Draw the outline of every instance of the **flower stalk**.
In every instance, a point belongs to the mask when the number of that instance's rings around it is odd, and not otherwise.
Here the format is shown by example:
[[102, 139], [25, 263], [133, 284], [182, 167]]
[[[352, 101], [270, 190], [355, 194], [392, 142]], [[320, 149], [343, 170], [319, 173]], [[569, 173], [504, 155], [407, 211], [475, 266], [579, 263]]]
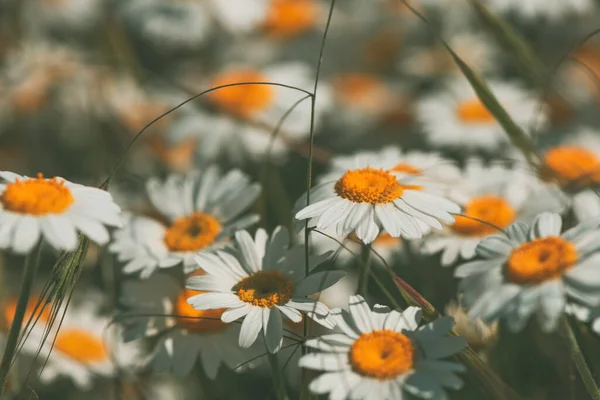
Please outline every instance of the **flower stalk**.
[[5, 349], [0, 366], [0, 394], [3, 394], [5, 389], [8, 375], [14, 359], [19, 339], [21, 333], [21, 329], [31, 294], [33, 283], [39, 264], [41, 248], [41, 240], [32, 252], [28, 253], [24, 261], [24, 269], [20, 293], [18, 298], [14, 317], [11, 325], [6, 343]]

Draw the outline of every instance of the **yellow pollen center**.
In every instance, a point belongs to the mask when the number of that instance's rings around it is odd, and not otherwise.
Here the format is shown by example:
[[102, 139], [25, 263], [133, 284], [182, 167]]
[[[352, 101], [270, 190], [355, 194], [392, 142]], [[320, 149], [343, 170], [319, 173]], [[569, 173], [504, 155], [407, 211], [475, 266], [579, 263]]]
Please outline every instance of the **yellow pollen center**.
[[[516, 212], [508, 202], [501, 197], [491, 196], [482, 196], [472, 199], [466, 206], [464, 212], [465, 217], [459, 216], [455, 216], [455, 222], [450, 228], [459, 234], [469, 236], [485, 236], [499, 232], [494, 226], [502, 229], [510, 225], [514, 220], [516, 216]], [[492, 225], [479, 222], [473, 218], [487, 222]]]
[[488, 124], [492, 123], [496, 120], [491, 113], [487, 109], [479, 99], [471, 99], [463, 102], [459, 104], [456, 110], [457, 115], [460, 120], [465, 123], [470, 124]]
[[38, 178], [29, 178], [25, 180], [17, 180], [13, 183], [8, 183], [2, 196], [1, 201], [4, 209], [17, 213], [35, 215], [60, 214], [69, 208], [74, 203], [74, 198], [69, 188], [65, 186], [64, 182], [57, 178], [49, 179], [44, 179], [42, 174], [38, 174]]
[[196, 251], [206, 247], [214, 243], [221, 231], [221, 225], [217, 219], [211, 215], [197, 212], [189, 216], [178, 218], [173, 223], [166, 231], [164, 240], [168, 248], [172, 251], [179, 251], [183, 252]]
[[241, 301], [260, 307], [271, 307], [275, 305], [282, 305], [292, 298], [294, 287], [291, 280], [278, 271], [260, 271], [240, 281], [233, 289]]
[[268, 33], [276, 37], [289, 37], [301, 34], [314, 26], [316, 19], [318, 9], [314, 0], [272, 0], [265, 23], [265, 27]]
[[88, 364], [100, 362], [107, 360], [108, 354], [102, 339], [83, 329], [72, 328], [61, 330], [56, 339], [55, 346], [56, 350], [73, 359], [83, 364]]
[[577, 252], [573, 244], [559, 237], [543, 237], [523, 244], [517, 249], [513, 250], [506, 264], [505, 274], [508, 279], [515, 283], [524, 285], [529, 284], [535, 284], [558, 278], [575, 265], [578, 258]]
[[406, 336], [400, 333], [389, 330], [379, 330], [363, 334], [352, 344], [349, 355], [350, 362], [355, 372], [361, 375], [383, 380], [392, 379], [408, 372], [412, 369], [414, 362], [414, 357], [415, 349], [410, 339]]
[[410, 186], [404, 186], [400, 184], [395, 176], [381, 169], [368, 168], [347, 171], [335, 184], [335, 191], [341, 197], [356, 203], [369, 203], [374, 204], [389, 203], [401, 197], [404, 189], [416, 189], [416, 187]]
[[600, 183], [600, 159], [590, 151], [582, 147], [574, 146], [562, 146], [551, 149], [544, 155], [544, 165], [549, 179], [556, 178], [562, 186], [573, 186], [576, 188]]
[[421, 174], [421, 170], [409, 164], [403, 163], [399, 163], [394, 167], [390, 170], [396, 172], [401, 172], [409, 174]]
[[219, 332], [225, 329], [228, 326], [220, 320], [221, 316], [226, 309], [204, 310], [197, 310], [187, 303], [187, 299], [195, 295], [203, 293], [186, 289], [178, 296], [174, 309], [174, 314], [183, 318], [177, 318], [176, 322], [179, 327], [192, 332], [201, 333], [208, 333]]
[[[272, 104], [275, 95], [273, 87], [269, 85], [251, 84], [226, 87], [218, 89], [210, 94], [211, 99], [215, 105], [232, 114], [244, 117], [250, 117], [259, 112], [264, 110]], [[240, 69], [221, 74], [213, 80], [211, 86], [214, 87], [236, 83], [251, 82], [269, 82], [268, 78], [258, 71], [247, 69]]]

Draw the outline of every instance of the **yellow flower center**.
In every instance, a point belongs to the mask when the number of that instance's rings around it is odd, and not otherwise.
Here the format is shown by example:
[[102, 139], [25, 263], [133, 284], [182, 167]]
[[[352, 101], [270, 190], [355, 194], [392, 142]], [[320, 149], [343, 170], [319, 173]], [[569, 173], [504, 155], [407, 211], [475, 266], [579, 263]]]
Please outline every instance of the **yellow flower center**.
[[[23, 322], [24, 326], [31, 317], [41, 323], [46, 323], [50, 318], [50, 303], [43, 309], [43, 301], [36, 310], [37, 304], [39, 300], [39, 296], [32, 296], [29, 300]], [[4, 314], [4, 319], [6, 326], [10, 326], [13, 322], [16, 311], [17, 300], [13, 298], [7, 301], [3, 308]]]
[[544, 164], [549, 179], [556, 178], [562, 186], [574, 186], [575, 188], [600, 183], [600, 159], [594, 154], [585, 148], [576, 146], [562, 146], [551, 149], [544, 155]]
[[72, 359], [84, 364], [88, 364], [100, 362], [108, 359], [108, 355], [103, 340], [90, 332], [83, 329], [73, 328], [68, 328], [60, 331], [58, 335], [54, 346], [55, 350], [60, 352]]
[[260, 271], [240, 281], [233, 289], [241, 301], [260, 307], [271, 307], [275, 305], [282, 305], [292, 298], [294, 287], [291, 280], [278, 271]]
[[379, 330], [363, 334], [352, 344], [349, 355], [350, 362], [355, 372], [361, 375], [383, 380], [392, 379], [408, 372], [412, 369], [414, 362], [414, 357], [415, 349], [410, 339], [406, 336], [400, 333], [389, 330]]
[[334, 85], [339, 101], [349, 106], [353, 106], [357, 103], [365, 103], [373, 100], [374, 94], [376, 95], [378, 92], [382, 91], [381, 83], [376, 76], [370, 74], [356, 73], [349, 73], [337, 77], [334, 81]]
[[[455, 216], [455, 222], [450, 228], [459, 234], [469, 236], [485, 236], [499, 232], [494, 226], [500, 228], [504, 228], [510, 225], [514, 220], [516, 216], [516, 212], [508, 202], [501, 197], [493, 196], [482, 196], [472, 199], [466, 206], [464, 212], [465, 217], [459, 216]], [[482, 223], [472, 218], [487, 222], [492, 225]]]
[[[210, 97], [214, 104], [226, 111], [232, 114], [244, 117], [250, 117], [257, 113], [269, 107], [272, 103], [275, 97], [274, 88], [270, 85], [248, 84], [221, 88], [211, 93]], [[214, 87], [236, 83], [251, 82], [268, 82], [268, 78], [258, 71], [247, 69], [240, 69], [224, 73], [218, 76], [212, 82], [211, 86]]]
[[471, 99], [463, 102], [459, 104], [456, 110], [457, 116], [463, 123], [470, 124], [488, 124], [492, 123], [496, 120], [479, 99]]
[[265, 23], [265, 28], [270, 35], [277, 37], [291, 37], [302, 33], [314, 26], [316, 19], [318, 9], [314, 0], [272, 0]]
[[335, 191], [341, 197], [356, 203], [369, 203], [374, 204], [389, 203], [401, 197], [404, 189], [419, 189], [414, 186], [404, 186], [400, 184], [395, 176], [381, 169], [368, 168], [347, 171], [335, 184]]
[[401, 243], [401, 239], [397, 237], [392, 237], [389, 233], [385, 232], [380, 234], [379, 234], [372, 244], [377, 245], [378, 245], [386, 247], [392, 247], [399, 246]]
[[421, 170], [409, 164], [404, 163], [400, 163], [391, 169], [391, 171], [396, 172], [401, 172], [409, 174], [421, 174]]
[[64, 182], [57, 178], [49, 179], [44, 179], [42, 174], [38, 174], [38, 178], [30, 178], [22, 181], [17, 179], [14, 183], [8, 183], [4, 192], [1, 197], [1, 201], [4, 209], [17, 213], [35, 215], [60, 214], [69, 208], [74, 203], [74, 198], [70, 190], [65, 186]]
[[189, 216], [176, 219], [170, 227], [166, 231], [164, 240], [168, 248], [172, 251], [179, 251], [183, 252], [196, 251], [213, 244], [221, 230], [221, 226], [218, 220], [211, 215], [197, 212]]
[[192, 291], [185, 288], [177, 298], [174, 309], [174, 314], [183, 318], [177, 318], [176, 322], [179, 327], [192, 332], [201, 333], [208, 333], [219, 332], [225, 329], [228, 326], [220, 320], [221, 316], [226, 309], [204, 310], [197, 310], [187, 303], [187, 299], [203, 292]]
[[535, 284], [560, 277], [568, 270], [574, 266], [578, 258], [577, 252], [573, 244], [559, 237], [547, 237], [545, 238], [539, 238], [523, 244], [518, 248], [513, 250], [506, 264], [505, 274], [510, 281], [520, 284]]

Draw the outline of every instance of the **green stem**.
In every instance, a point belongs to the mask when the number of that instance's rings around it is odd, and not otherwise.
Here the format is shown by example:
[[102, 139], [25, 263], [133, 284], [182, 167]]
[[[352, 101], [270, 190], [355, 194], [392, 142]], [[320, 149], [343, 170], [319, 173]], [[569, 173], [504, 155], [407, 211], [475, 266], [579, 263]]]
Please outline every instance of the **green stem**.
[[365, 297], [366, 297], [368, 290], [369, 277], [371, 269], [371, 265], [372, 259], [370, 247], [364, 245], [361, 252], [362, 268], [359, 276], [358, 289], [358, 293]]
[[593, 400], [600, 400], [600, 391], [588, 366], [582, 353], [572, 329], [566, 317], [561, 318], [559, 330], [568, 347], [571, 358], [577, 369], [587, 391]]
[[9, 332], [3, 357], [0, 366], [0, 394], [3, 394], [6, 386], [7, 378], [9, 372], [15, 355], [15, 351], [17, 348], [23, 322], [26, 312], [35, 276], [39, 263], [41, 245], [41, 241], [35, 249], [26, 256], [24, 263], [24, 269], [21, 287], [13, 320]]
[[279, 366], [279, 362], [276, 354], [268, 353], [268, 357], [271, 368], [273, 380], [275, 386], [276, 394], [278, 400], [290, 400], [286, 390], [284, 377], [283, 377], [281, 368]]

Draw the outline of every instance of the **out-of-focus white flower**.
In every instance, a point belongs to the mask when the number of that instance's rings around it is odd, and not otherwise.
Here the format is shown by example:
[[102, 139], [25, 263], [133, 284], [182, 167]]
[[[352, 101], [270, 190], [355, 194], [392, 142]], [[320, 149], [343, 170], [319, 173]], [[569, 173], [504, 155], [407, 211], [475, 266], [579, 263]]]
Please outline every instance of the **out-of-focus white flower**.
[[[257, 160], [269, 153], [276, 159], [281, 159], [287, 152], [289, 145], [302, 140], [310, 134], [311, 102], [305, 93], [294, 89], [278, 86], [253, 84], [221, 88], [208, 94], [208, 100], [215, 108], [218, 113], [194, 112], [180, 118], [172, 127], [171, 138], [176, 141], [189, 137], [197, 137], [198, 151], [202, 162], [209, 162], [224, 154], [231, 161], [238, 164], [249, 158]], [[236, 83], [251, 82], [269, 82], [289, 85], [311, 91], [315, 81], [308, 66], [295, 62], [259, 69], [244, 67], [232, 67], [217, 75], [204, 86], [209, 88]], [[331, 104], [328, 85], [324, 83], [319, 88], [317, 96], [315, 121], [317, 125]], [[275, 137], [273, 133], [284, 116], [286, 117]], [[306, 97], [301, 103], [297, 102]]]
[[414, 153], [414, 162], [408, 152], [404, 159], [397, 149], [385, 149], [381, 152], [373, 153], [362, 153], [349, 157], [341, 157], [333, 160], [331, 171], [320, 179], [320, 183], [311, 190], [311, 204], [305, 207], [300, 198], [296, 205], [304, 207], [295, 214], [298, 220], [309, 219], [309, 227], [324, 229], [335, 230], [337, 237], [344, 237], [353, 232], [365, 243], [372, 243], [381, 232], [387, 232], [393, 237], [420, 238], [432, 228], [443, 229], [439, 219], [450, 224], [455, 220], [450, 213], [460, 212], [459, 206], [439, 195], [440, 185], [439, 177], [453, 175], [454, 166], [445, 164], [439, 156]]
[[445, 388], [459, 389], [464, 383], [456, 374], [465, 370], [462, 365], [449, 361], [441, 360], [459, 352], [467, 346], [463, 337], [446, 336], [454, 324], [452, 317], [444, 317], [420, 327], [421, 311], [418, 307], [409, 307], [404, 312], [392, 311], [387, 306], [375, 305], [372, 311], [361, 296], [350, 296], [348, 311], [337, 309], [331, 311], [342, 333], [331, 334], [308, 340], [306, 345], [318, 351], [302, 357], [299, 362], [301, 367], [325, 372], [310, 383], [309, 389], [316, 394], [329, 394], [329, 399], [364, 399], [373, 398], [389, 400], [402, 398], [406, 394], [429, 399], [447, 399]]
[[[224, 309], [202, 311], [196, 310], [187, 303], [187, 298], [195, 293], [185, 289], [180, 284], [165, 274], [155, 274], [149, 279], [142, 281], [133, 281], [125, 283], [123, 294], [120, 302], [127, 309], [119, 317], [124, 330], [124, 338], [127, 342], [147, 338], [158, 338], [149, 364], [156, 373], [171, 372], [179, 378], [186, 377], [198, 361], [210, 380], [216, 379], [220, 366], [224, 365], [233, 370], [259, 353], [254, 349], [242, 349], [237, 346], [237, 338], [240, 333], [240, 324], [224, 324], [220, 319]], [[255, 364], [250, 363], [244, 368], [239, 368], [235, 371], [240, 372]]]
[[[36, 310], [37, 299], [31, 299], [26, 315], [26, 320], [31, 317], [37, 323], [31, 327], [29, 335], [23, 346], [23, 351], [29, 354], [36, 355], [43, 360], [48, 359], [40, 375], [42, 382], [50, 382], [61, 375], [71, 379], [79, 389], [88, 391], [92, 389], [94, 377], [112, 377], [143, 368], [147, 360], [139, 344], [125, 344], [121, 337], [121, 331], [114, 326], [110, 326], [110, 319], [99, 314], [98, 300], [101, 300], [101, 295], [95, 291], [87, 292], [81, 302], [71, 302], [67, 310], [59, 310], [57, 320], [50, 319], [50, 305], [46, 305], [42, 311], [43, 302]], [[9, 322], [13, 322], [15, 303], [10, 303], [4, 314]], [[46, 332], [51, 333], [46, 337]]]
[[126, 221], [124, 227], [116, 232], [110, 250], [118, 255], [119, 261], [126, 262], [123, 271], [127, 273], [140, 273], [142, 278], [147, 278], [158, 268], [167, 268], [182, 264], [185, 272], [190, 272], [196, 268], [194, 257], [198, 251], [214, 247], [222, 247], [236, 230], [245, 228], [257, 222], [259, 218], [257, 214], [242, 215], [253, 203], [260, 193], [260, 185], [256, 183], [252, 184], [247, 176], [238, 170], [233, 170], [224, 175], [213, 166], [201, 172], [193, 172], [186, 175], [172, 175], [163, 183], [156, 179], [149, 180], [147, 186], [148, 195], [154, 207], [169, 222], [166, 224], [154, 218], [139, 216], [130, 216]]
[[[231, 323], [243, 317], [239, 339], [239, 345], [244, 348], [252, 346], [262, 330], [267, 350], [271, 353], [275, 353], [281, 348], [283, 341], [283, 316], [296, 324], [302, 320], [301, 312], [325, 327], [334, 328], [329, 316], [329, 308], [322, 303], [306, 297], [332, 286], [346, 274], [342, 271], [326, 271], [306, 275], [303, 256], [305, 247], [301, 245], [290, 247], [288, 231], [284, 228], [277, 227], [270, 238], [263, 229], [258, 229], [254, 239], [245, 231], [238, 231], [235, 235], [236, 252], [219, 251], [213, 252], [200, 252], [196, 259], [199, 267], [208, 273], [206, 275], [189, 278], [186, 284], [187, 289], [207, 292], [189, 297], [188, 302], [197, 310], [227, 309], [221, 316], [222, 322]], [[327, 258], [327, 255], [309, 258], [309, 271]]]
[[469, 317], [479, 317], [488, 323], [504, 318], [510, 329], [517, 332], [522, 329], [534, 313], [543, 331], [551, 331], [555, 329], [569, 299], [594, 307], [600, 299], [600, 284], [597, 271], [600, 256], [598, 243], [600, 239], [599, 219], [587, 221], [576, 226], [561, 234], [562, 222], [558, 214], [542, 212], [531, 226], [519, 221], [507, 228], [507, 235], [492, 235], [482, 240], [476, 248], [476, 253], [481, 259], [469, 262], [458, 267], [454, 275], [462, 279], [458, 287], [462, 293], [461, 302], [469, 311]]
[[486, 2], [491, 9], [503, 12], [513, 12], [518, 15], [528, 18], [543, 17], [556, 20], [569, 15], [577, 14], [581, 15], [587, 12], [591, 12], [594, 8], [594, 0], [541, 0], [522, 1], [516, 0], [487, 0]]
[[[504, 147], [508, 144], [508, 137], [501, 126], [478, 98], [468, 81], [463, 76], [452, 79], [445, 88], [420, 100], [417, 105], [417, 117], [422, 126], [428, 142], [435, 147], [449, 147], [466, 152], [477, 150], [495, 151]], [[539, 123], [545, 122], [547, 118], [544, 109], [540, 110], [538, 102], [534, 95], [511, 83], [493, 81], [488, 83], [492, 92], [517, 125], [526, 129], [536, 117]]]
[[549, 189], [553, 190], [552, 194], [557, 198], [563, 195], [571, 207], [578, 221], [584, 221], [600, 216], [600, 196], [598, 192], [600, 185], [600, 132], [588, 128], [584, 128], [572, 134], [565, 135], [561, 143], [545, 149], [542, 156], [543, 168], [543, 179], [547, 180]]
[[58, 177], [47, 179], [40, 174], [35, 178], [31, 178], [6, 171], [2, 171], [0, 177], [3, 181], [0, 185], [0, 248], [9, 248], [18, 253], [27, 253], [43, 238], [53, 247], [59, 250], [74, 251], [78, 244], [78, 232], [101, 245], [108, 243], [109, 235], [106, 226], [121, 226], [120, 207], [114, 203], [111, 195], [104, 190], [73, 183]]
[[[526, 221], [542, 211], [561, 211], [561, 203], [548, 201], [548, 192], [536, 178], [519, 167], [510, 168], [500, 164], [484, 165], [480, 159], [470, 159], [465, 166], [461, 180], [453, 185], [453, 189], [449, 192], [448, 197], [460, 205], [465, 216], [456, 216], [453, 224], [438, 232], [433, 232], [423, 243], [422, 250], [427, 253], [442, 253], [441, 262], [442, 266], [448, 266], [456, 262], [459, 258], [470, 259], [475, 255], [475, 248], [482, 238], [499, 232], [516, 221]], [[478, 222], [483, 220], [489, 224]]]

